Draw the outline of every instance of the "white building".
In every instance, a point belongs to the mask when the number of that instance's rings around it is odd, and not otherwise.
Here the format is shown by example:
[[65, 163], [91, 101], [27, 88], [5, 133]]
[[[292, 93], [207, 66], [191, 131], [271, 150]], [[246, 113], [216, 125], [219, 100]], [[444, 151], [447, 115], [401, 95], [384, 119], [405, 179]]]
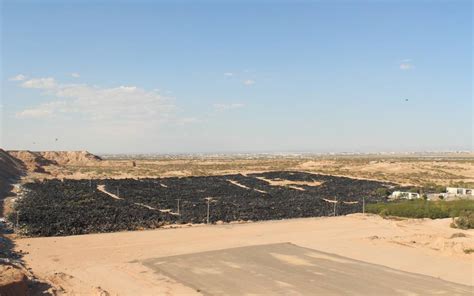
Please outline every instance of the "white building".
[[411, 200], [414, 199], [418, 199], [420, 198], [420, 194], [419, 193], [405, 192], [399, 191], [395, 191], [388, 197], [391, 199], [407, 199]]
[[463, 188], [451, 187], [447, 187], [446, 191], [448, 195], [455, 196], [472, 196], [474, 195], [474, 191], [473, 189]]

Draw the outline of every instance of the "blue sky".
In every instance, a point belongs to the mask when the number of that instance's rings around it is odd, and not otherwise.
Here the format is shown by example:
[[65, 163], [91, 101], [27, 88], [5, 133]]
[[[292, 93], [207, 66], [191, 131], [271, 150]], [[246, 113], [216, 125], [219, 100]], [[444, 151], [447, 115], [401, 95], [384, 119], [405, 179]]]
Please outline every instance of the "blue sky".
[[149, 153], [218, 152], [343, 152], [473, 150], [472, 113], [472, 1], [148, 1], [3, 1], [2, 3], [1, 104], [2, 123], [0, 145], [8, 149], [53, 150], [88, 150], [98, 153], [139, 152]]

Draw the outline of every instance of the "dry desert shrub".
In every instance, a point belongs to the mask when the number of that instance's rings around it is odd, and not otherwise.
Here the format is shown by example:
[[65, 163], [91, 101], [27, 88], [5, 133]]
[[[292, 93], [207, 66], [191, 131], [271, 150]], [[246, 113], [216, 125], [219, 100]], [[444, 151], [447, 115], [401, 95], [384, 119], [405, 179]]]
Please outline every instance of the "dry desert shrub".
[[453, 219], [453, 222], [451, 223], [451, 227], [462, 229], [474, 229], [474, 213], [473, 211], [465, 210], [460, 213], [459, 217]]

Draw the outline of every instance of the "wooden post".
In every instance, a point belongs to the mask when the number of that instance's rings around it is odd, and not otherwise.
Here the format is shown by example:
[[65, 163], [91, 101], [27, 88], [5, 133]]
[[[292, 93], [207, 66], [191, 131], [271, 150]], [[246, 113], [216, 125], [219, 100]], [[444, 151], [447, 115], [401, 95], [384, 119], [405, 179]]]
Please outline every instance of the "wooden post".
[[210, 208], [210, 200], [208, 200], [207, 203], [207, 224], [209, 224], [209, 218], [210, 214], [209, 216]]
[[210, 220], [210, 203], [212, 199], [212, 197], [208, 197], [204, 199], [208, 200], [207, 201], [207, 224], [209, 224]]
[[365, 196], [363, 196], [363, 214], [365, 214]]

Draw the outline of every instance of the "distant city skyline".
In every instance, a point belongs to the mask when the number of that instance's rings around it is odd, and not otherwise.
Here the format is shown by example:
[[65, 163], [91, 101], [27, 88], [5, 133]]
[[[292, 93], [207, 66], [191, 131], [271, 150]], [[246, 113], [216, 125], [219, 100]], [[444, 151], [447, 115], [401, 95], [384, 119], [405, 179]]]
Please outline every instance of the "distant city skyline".
[[50, 150], [86, 150], [100, 154], [123, 153], [173, 153], [308, 152], [312, 153], [349, 152], [473, 151], [472, 60], [472, 1], [390, 1], [382, 2], [362, 1], [344, 2], [322, 1], [227, 1], [155, 1], [83, 1], [4, 1], [1, 5], [1, 56], [0, 147], [7, 149]]

